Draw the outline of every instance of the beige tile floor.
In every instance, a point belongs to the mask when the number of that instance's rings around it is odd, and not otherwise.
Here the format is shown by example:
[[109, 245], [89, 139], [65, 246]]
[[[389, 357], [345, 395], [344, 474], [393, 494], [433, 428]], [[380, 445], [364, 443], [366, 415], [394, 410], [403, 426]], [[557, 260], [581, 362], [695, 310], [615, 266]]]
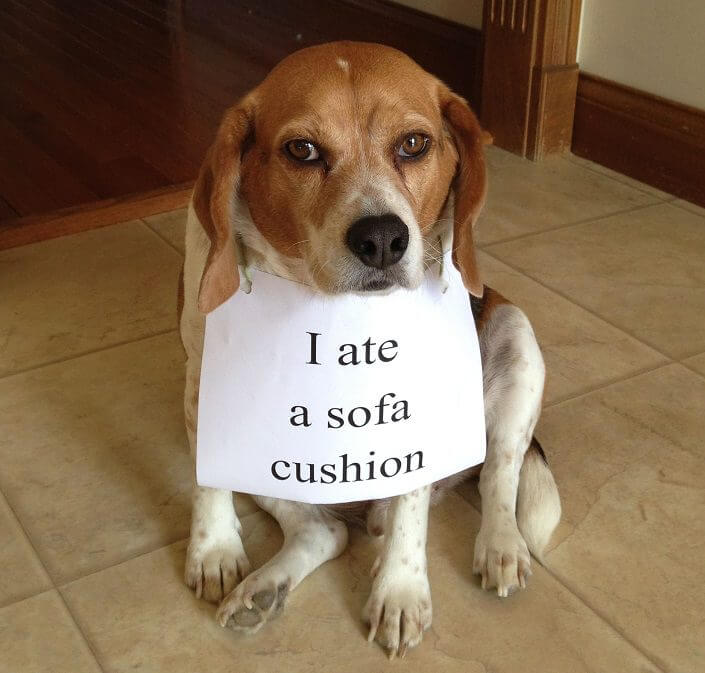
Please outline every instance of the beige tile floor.
[[[266, 673], [284, 671], [377, 673], [392, 666], [412, 672], [659, 671], [686, 673], [705, 670], [705, 333], [705, 211], [574, 156], [535, 165], [492, 148], [490, 155], [491, 188], [487, 207], [479, 225], [480, 261], [487, 281], [524, 308], [533, 321], [548, 367], [545, 408], [538, 430], [562, 492], [564, 515], [543, 569], [537, 565], [529, 589], [504, 600], [482, 591], [470, 573], [473, 540], [479, 526], [478, 496], [471, 483], [446, 499], [432, 514], [428, 557], [434, 598], [434, 624], [423, 644], [403, 661], [389, 664], [376, 646], [366, 644], [359, 614], [371, 582], [367, 572], [375, 553], [373, 542], [356, 532], [349, 550], [297, 589], [284, 615], [254, 636], [242, 637], [215, 625], [212, 606], [197, 602], [181, 581], [188, 516], [189, 466], [181, 420], [182, 356], [175, 327], [175, 285], [181, 262], [184, 211], [177, 211], [0, 253], [0, 673], [106, 671]], [[240, 500], [247, 548], [255, 565], [269, 558], [281, 540], [276, 524], [246, 499]]]

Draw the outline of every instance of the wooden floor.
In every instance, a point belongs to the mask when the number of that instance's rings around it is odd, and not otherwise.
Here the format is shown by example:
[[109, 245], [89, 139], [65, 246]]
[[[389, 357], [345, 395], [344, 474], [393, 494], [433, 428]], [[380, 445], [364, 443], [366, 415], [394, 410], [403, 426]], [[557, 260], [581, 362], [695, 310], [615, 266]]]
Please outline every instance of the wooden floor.
[[377, 0], [278, 0], [263, 2], [222, 0], [5, 0], [0, 3], [0, 220], [13, 219], [180, 185], [193, 180], [224, 108], [259, 81], [280, 58], [305, 45], [335, 39], [362, 39], [389, 43], [403, 49], [472, 100], [478, 88], [480, 42], [479, 33]]

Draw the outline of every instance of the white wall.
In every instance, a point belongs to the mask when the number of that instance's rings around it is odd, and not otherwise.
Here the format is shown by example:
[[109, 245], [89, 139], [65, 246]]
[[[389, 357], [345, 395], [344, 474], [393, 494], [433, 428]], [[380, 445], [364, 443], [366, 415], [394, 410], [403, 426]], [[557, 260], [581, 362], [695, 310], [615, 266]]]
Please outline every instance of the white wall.
[[583, 0], [582, 17], [578, 53], [580, 68], [585, 72], [705, 110], [705, 0]]
[[399, 4], [405, 5], [461, 24], [480, 29], [482, 28], [482, 20], [483, 0], [394, 0]]

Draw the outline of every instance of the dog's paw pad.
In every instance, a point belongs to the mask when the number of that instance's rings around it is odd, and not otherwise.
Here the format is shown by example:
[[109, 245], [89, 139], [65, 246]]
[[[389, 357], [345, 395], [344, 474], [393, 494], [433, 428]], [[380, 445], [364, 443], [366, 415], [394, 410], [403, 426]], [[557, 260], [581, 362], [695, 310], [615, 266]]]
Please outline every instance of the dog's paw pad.
[[268, 577], [266, 566], [248, 577], [229, 595], [222, 602], [217, 612], [217, 619], [220, 624], [236, 630], [248, 633], [254, 633], [282, 610], [289, 592], [290, 580], [277, 581], [272, 577]]
[[239, 627], [245, 629], [250, 629], [259, 625], [262, 620], [262, 616], [260, 610], [253, 608], [247, 608], [243, 606], [237, 610], [228, 620], [227, 625], [233, 627]]
[[264, 610], [268, 610], [273, 604], [277, 596], [277, 592], [273, 590], [263, 590], [253, 595], [252, 600], [260, 609]]

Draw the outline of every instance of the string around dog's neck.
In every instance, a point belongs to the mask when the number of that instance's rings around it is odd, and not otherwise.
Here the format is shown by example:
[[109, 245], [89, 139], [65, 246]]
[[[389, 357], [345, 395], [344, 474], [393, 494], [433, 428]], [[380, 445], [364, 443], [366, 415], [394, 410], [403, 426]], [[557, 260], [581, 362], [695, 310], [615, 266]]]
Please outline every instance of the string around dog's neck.
[[238, 264], [244, 282], [241, 288], [245, 294], [251, 294], [253, 286], [252, 275], [252, 267], [247, 256], [247, 250], [242, 235], [238, 232], [235, 237], [235, 241], [237, 250]]

